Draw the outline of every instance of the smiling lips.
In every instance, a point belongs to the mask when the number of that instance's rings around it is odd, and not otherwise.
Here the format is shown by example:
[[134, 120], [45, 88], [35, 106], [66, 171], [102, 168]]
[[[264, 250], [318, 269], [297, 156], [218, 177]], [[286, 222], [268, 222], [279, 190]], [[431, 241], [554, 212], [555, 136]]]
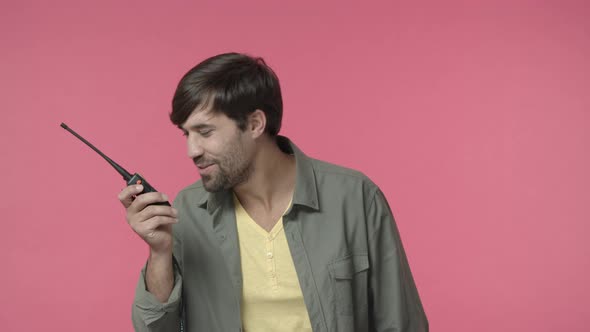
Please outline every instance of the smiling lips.
[[206, 173], [211, 169], [214, 164], [200, 165], [199, 163], [197, 166], [201, 174], [202, 173]]

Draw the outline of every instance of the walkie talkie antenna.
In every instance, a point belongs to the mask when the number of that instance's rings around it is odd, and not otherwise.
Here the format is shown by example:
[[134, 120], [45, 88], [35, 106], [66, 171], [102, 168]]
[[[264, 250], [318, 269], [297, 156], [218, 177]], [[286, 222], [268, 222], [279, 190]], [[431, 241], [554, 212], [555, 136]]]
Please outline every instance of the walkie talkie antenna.
[[61, 127], [68, 131], [88, 146], [96, 152], [106, 160], [118, 173], [122, 175], [125, 181], [127, 182], [133, 177], [130, 173], [118, 164], [112, 160], [90, 143], [74, 131], [68, 127], [65, 123], [61, 123]]

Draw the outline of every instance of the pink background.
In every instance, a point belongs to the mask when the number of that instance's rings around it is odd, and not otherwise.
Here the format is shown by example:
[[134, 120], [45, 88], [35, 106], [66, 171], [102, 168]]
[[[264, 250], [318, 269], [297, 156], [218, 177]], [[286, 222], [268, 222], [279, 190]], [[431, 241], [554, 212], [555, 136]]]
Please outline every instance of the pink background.
[[128, 169], [140, 172], [157, 188], [173, 197], [181, 188], [199, 177], [186, 155], [183, 137], [167, 120], [172, 93], [180, 77], [198, 62], [219, 52], [238, 51], [263, 56], [281, 77], [285, 107], [283, 134], [290, 136], [308, 155], [361, 170], [382, 187], [394, 210], [432, 331], [587, 331], [590, 321], [589, 169], [590, 117], [590, 9], [587, 1], [496, 1], [369, 2], [354, 5], [342, 2], [268, 1], [246, 4], [242, 1], [184, 1], [147, 3], [143, 1], [5, 1], [0, 4], [1, 179], [0, 322], [1, 331], [131, 331], [130, 310], [136, 279], [148, 251], [127, 225], [116, 195], [125, 183], [100, 158], [58, 126], [63, 120]]

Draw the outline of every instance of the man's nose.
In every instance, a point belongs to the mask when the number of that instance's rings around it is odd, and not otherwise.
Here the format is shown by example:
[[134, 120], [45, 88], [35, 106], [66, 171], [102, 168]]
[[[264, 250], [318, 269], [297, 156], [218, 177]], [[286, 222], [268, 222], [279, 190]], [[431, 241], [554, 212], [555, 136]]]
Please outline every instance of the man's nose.
[[189, 158], [194, 159], [199, 157], [202, 156], [204, 150], [203, 149], [201, 145], [196, 142], [196, 140], [189, 138], [187, 141], [187, 153]]

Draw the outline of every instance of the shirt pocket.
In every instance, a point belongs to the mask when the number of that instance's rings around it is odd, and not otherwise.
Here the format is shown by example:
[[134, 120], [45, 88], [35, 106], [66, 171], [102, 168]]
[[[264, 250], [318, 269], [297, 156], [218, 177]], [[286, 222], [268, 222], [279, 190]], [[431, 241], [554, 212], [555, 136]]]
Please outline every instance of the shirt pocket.
[[368, 278], [369, 264], [368, 255], [364, 254], [355, 254], [338, 259], [329, 265], [330, 274], [332, 278], [333, 290], [335, 294], [335, 304], [339, 314], [348, 315], [353, 315], [355, 310], [361, 312], [367, 310], [368, 282]]

